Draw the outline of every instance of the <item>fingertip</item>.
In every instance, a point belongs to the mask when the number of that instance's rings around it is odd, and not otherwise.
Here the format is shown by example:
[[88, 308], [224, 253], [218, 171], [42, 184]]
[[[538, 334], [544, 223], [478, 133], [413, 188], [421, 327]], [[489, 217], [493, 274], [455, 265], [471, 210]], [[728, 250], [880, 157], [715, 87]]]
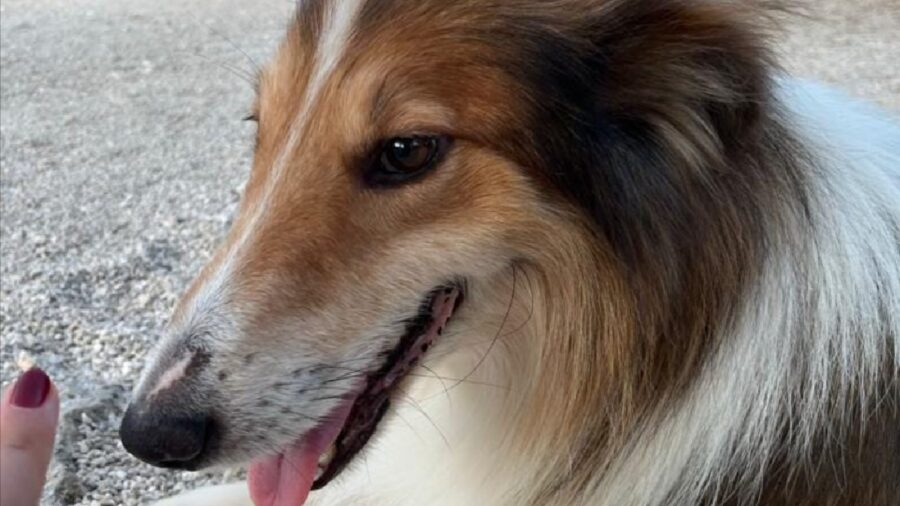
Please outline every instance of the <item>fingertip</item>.
[[43, 371], [32, 368], [25, 372], [11, 385], [3, 391], [0, 413], [0, 459], [3, 463], [3, 471], [0, 475], [1, 504], [36, 504], [51, 460], [58, 426], [60, 401], [57, 389]]
[[55, 433], [58, 422], [60, 407], [59, 392], [47, 375], [41, 370], [37, 368], [31, 368], [21, 374], [17, 380], [4, 390], [2, 400], [2, 412], [0, 416], [3, 425], [2, 438], [6, 443], [11, 440], [21, 443], [34, 437], [42, 438], [49, 434]]
[[12, 392], [10, 401], [15, 406], [32, 409], [41, 407], [45, 403], [52, 386], [52, 382], [49, 377], [43, 370], [38, 367], [32, 367], [21, 374], [12, 388]]

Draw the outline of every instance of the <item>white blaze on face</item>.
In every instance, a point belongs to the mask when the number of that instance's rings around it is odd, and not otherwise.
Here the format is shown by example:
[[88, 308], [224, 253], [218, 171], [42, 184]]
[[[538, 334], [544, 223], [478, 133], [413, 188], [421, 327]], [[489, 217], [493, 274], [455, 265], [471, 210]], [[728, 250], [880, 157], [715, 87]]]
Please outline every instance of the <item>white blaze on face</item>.
[[335, 0], [328, 3], [324, 16], [307, 87], [303, 102], [291, 124], [287, 138], [273, 164], [262, 195], [250, 212], [251, 216], [242, 230], [240, 236], [231, 246], [227, 254], [215, 272], [198, 292], [188, 309], [185, 321], [189, 322], [215, 308], [228, 294], [235, 266], [242, 255], [253, 243], [252, 239], [260, 222], [266, 214], [269, 203], [275, 190], [288, 171], [288, 167], [308, 126], [308, 115], [317, 102], [322, 90], [345, 52], [346, 46], [352, 34], [356, 17], [363, 0]]
[[150, 399], [166, 389], [170, 388], [185, 376], [187, 369], [194, 355], [193, 353], [188, 353], [176, 362], [168, 369], [164, 373], [160, 375], [154, 388], [148, 393], [147, 398]]

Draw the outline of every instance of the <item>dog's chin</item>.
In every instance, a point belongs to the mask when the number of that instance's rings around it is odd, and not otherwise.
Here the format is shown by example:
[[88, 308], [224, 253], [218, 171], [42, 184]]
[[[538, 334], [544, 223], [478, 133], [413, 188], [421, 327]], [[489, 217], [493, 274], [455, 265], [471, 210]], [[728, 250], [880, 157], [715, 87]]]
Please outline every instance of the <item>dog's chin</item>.
[[369, 441], [389, 407], [392, 394], [440, 335], [463, 298], [461, 285], [438, 287], [426, 296], [416, 317], [407, 322], [406, 330], [394, 348], [385, 353], [381, 365], [375, 368], [364, 378], [356, 392], [349, 394], [321, 423], [278, 454], [256, 459], [251, 464], [249, 474], [250, 493], [257, 506], [295, 506], [304, 502], [309, 492], [322, 487], [340, 474]]

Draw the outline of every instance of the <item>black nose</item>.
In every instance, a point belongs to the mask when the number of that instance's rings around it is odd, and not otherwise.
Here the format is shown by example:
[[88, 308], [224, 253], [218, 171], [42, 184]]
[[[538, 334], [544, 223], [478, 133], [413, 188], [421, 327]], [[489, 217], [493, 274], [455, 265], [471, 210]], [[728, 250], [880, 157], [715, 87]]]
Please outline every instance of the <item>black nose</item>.
[[120, 427], [120, 438], [127, 451], [147, 463], [161, 467], [192, 470], [200, 466], [211, 435], [214, 431], [211, 417], [199, 414], [167, 413], [132, 404], [126, 411]]

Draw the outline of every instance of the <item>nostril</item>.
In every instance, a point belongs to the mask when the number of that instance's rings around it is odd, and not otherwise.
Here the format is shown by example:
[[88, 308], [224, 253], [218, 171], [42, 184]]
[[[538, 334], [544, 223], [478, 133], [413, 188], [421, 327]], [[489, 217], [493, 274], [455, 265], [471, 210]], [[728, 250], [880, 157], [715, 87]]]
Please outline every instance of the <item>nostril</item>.
[[167, 468], [190, 469], [196, 468], [202, 458], [213, 430], [212, 418], [203, 414], [168, 413], [132, 406], [127, 409], [120, 428], [120, 438], [126, 450], [133, 455], [150, 464]]

